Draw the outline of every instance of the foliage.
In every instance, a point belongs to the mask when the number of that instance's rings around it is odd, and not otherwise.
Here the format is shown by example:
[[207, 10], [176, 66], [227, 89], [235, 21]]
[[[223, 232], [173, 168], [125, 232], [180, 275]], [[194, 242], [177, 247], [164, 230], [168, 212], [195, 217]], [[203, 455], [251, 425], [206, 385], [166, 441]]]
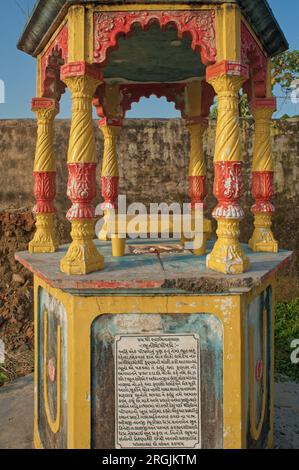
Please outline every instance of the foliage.
[[[279, 85], [286, 97], [294, 90], [294, 86], [296, 86], [296, 80], [298, 80], [297, 85], [299, 89], [299, 50], [289, 50], [278, 55], [272, 59], [272, 86]], [[252, 116], [249, 106], [246, 94], [240, 94], [240, 116], [246, 118]], [[217, 104], [211, 108], [210, 117], [215, 119], [217, 116]]]
[[[252, 117], [252, 115], [249, 107], [247, 95], [245, 94], [240, 94], [239, 97], [239, 104], [240, 116], [243, 118], [247, 118]], [[212, 119], [217, 119], [218, 112], [218, 108], [217, 101], [211, 108], [209, 117]]]
[[7, 374], [6, 376], [5, 371], [1, 364], [0, 365], [0, 388], [8, 379]]
[[299, 50], [290, 50], [280, 54], [272, 59], [272, 86], [279, 85], [284, 93], [287, 95], [292, 91], [292, 85], [299, 77]]
[[295, 339], [299, 339], [299, 297], [289, 303], [282, 303], [278, 304], [276, 309], [275, 346], [276, 355], [275, 360], [275, 364], [276, 372], [285, 375], [298, 382], [299, 382], [299, 364], [292, 364], [290, 357], [293, 351], [291, 348], [291, 342]]

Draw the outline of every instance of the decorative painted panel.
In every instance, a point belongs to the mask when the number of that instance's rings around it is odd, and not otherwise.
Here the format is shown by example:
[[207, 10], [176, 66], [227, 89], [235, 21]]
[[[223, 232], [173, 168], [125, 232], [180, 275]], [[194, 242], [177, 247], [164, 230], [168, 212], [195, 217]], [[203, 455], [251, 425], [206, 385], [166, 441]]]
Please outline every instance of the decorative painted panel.
[[250, 304], [248, 314], [246, 321], [245, 338], [246, 376], [246, 413], [247, 449], [262, 448], [266, 448], [271, 422], [271, 401], [273, 398], [271, 395], [271, 359], [273, 352], [272, 344], [273, 324], [272, 301], [272, 289], [270, 286]]
[[[163, 421], [163, 413], [152, 413], [153, 417], [143, 408], [153, 406], [151, 393], [158, 393], [157, 402], [161, 404], [169, 392], [173, 401], [182, 400], [182, 406], [186, 406], [188, 410], [183, 417], [191, 416], [182, 431], [182, 442], [191, 448], [223, 448], [223, 330], [221, 322], [214, 316], [209, 314], [133, 314], [103, 315], [93, 321], [91, 334], [92, 408], [91, 412], [92, 420], [92, 448], [107, 449], [118, 447], [127, 448], [118, 436], [126, 438], [128, 434], [116, 432], [119, 422], [123, 426], [127, 426], [130, 420], [122, 421], [116, 403], [126, 405], [130, 411], [132, 398], [142, 405], [140, 410], [142, 435], [147, 434], [150, 447], [162, 448], [158, 443], [165, 442], [164, 448], [173, 448], [179, 438], [176, 433], [178, 413], [170, 414], [172, 422], [166, 425], [172, 427], [174, 439], [172, 443], [168, 429]], [[123, 382], [127, 380], [127, 373], [137, 374], [136, 387], [125, 397], [128, 387], [123, 387]], [[132, 406], [132, 417], [132, 436], [136, 425], [136, 408]], [[132, 438], [129, 447], [138, 447], [137, 438]], [[163, 380], [153, 388], [152, 384], [162, 376]], [[159, 349], [155, 354], [155, 340]], [[190, 393], [190, 397], [186, 400], [185, 393]], [[121, 394], [116, 388], [122, 387]], [[166, 342], [171, 348], [167, 351]], [[183, 360], [184, 366], [180, 368]], [[171, 376], [175, 377], [172, 382]]]
[[95, 62], [102, 64], [107, 62], [109, 51], [117, 46], [117, 39], [118, 35], [127, 35], [131, 33], [133, 25], [138, 24], [145, 30], [154, 22], [158, 22], [161, 28], [165, 29], [169, 24], [174, 25], [177, 29], [179, 38], [182, 38], [185, 33], [191, 34], [192, 40], [192, 48], [195, 50], [200, 50], [202, 62], [207, 65], [214, 63], [217, 56], [215, 34], [215, 10], [205, 10], [203, 11], [162, 11], [98, 12], [94, 13], [94, 58]]
[[38, 372], [38, 428], [40, 439], [44, 448], [49, 449], [63, 449], [67, 448], [67, 321], [65, 308], [58, 300], [53, 297], [43, 288], [39, 288], [38, 295], [38, 362], [37, 366]]

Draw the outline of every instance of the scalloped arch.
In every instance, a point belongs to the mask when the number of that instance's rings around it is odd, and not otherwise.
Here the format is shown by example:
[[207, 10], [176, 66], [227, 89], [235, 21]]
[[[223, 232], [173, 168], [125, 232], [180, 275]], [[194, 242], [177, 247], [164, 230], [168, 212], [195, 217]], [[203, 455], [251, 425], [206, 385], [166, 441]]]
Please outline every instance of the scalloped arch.
[[192, 39], [192, 48], [200, 51], [202, 61], [206, 66], [215, 63], [217, 54], [216, 47], [215, 18], [215, 10], [202, 10], [200, 11], [145, 11], [123, 12], [98, 12], [94, 13], [94, 62], [105, 65], [108, 59], [109, 51], [117, 47], [118, 35], [128, 35], [132, 34], [132, 29], [135, 24], [139, 24], [144, 31], [154, 22], [158, 22], [162, 29], [171, 24], [175, 25], [178, 33], [178, 37], [182, 38], [184, 34], [190, 34]]

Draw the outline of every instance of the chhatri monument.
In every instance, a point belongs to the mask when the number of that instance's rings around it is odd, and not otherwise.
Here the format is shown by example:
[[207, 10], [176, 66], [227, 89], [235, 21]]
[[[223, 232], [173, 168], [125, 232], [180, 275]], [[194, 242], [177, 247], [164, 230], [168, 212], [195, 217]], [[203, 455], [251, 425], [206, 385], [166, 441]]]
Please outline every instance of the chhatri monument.
[[[19, 48], [37, 59], [37, 92], [31, 103], [38, 124], [36, 152], [34, 162], [36, 233], [26, 253], [16, 253], [16, 259], [34, 273], [35, 299], [35, 447], [44, 449], [69, 448], [127, 449], [132, 448], [264, 448], [272, 446], [273, 431], [274, 328], [276, 279], [279, 271], [290, 259], [292, 253], [281, 250], [272, 230], [274, 180], [270, 127], [276, 103], [271, 84], [271, 58], [288, 48], [288, 44], [266, 0], [122, 1], [38, 0], [18, 44]], [[218, 109], [214, 164], [214, 194], [218, 202], [211, 216], [217, 221], [217, 232], [213, 235], [211, 220], [206, 212], [203, 220], [201, 245], [194, 250], [184, 247], [184, 240], [126, 240], [127, 222], [121, 234], [118, 227], [109, 233], [109, 216], [118, 211], [119, 182], [117, 136], [127, 112], [135, 102], [152, 94], [175, 103], [190, 134], [189, 194], [192, 218], [198, 205], [203, 207], [207, 195], [206, 168], [203, 142], [211, 106], [217, 96]], [[67, 169], [69, 175], [67, 195], [72, 205], [66, 216], [71, 224], [71, 244], [60, 246], [55, 229], [56, 161], [60, 156], [54, 154], [54, 121], [59, 112], [59, 102], [67, 87], [72, 95], [72, 110]], [[239, 242], [239, 226], [245, 215], [241, 206], [243, 166], [239, 117], [239, 93], [242, 89], [247, 94], [255, 124], [254, 151], [252, 165], [252, 191], [254, 222], [251, 238], [246, 245]], [[103, 166], [99, 174], [92, 114], [94, 106], [99, 117], [99, 127], [104, 137]], [[101, 186], [105, 224], [97, 240], [95, 229], [97, 217], [93, 202], [97, 194]]]

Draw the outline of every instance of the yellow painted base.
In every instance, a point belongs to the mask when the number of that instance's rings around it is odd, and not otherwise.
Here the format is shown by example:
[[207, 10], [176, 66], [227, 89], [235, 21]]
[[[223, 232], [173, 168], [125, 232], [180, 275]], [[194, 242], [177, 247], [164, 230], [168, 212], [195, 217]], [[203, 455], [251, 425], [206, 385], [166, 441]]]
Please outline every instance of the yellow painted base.
[[255, 219], [254, 221], [255, 229], [251, 239], [250, 239], [248, 244], [252, 251], [257, 252], [264, 252], [277, 253], [279, 250], [278, 242], [275, 239], [271, 229], [272, 225], [272, 218], [271, 214], [255, 214]]
[[217, 232], [218, 238], [211, 253], [207, 257], [206, 264], [207, 262], [207, 267], [215, 271], [226, 274], [241, 274], [248, 270], [250, 266], [249, 259], [244, 254], [238, 240], [239, 234], [239, 226], [240, 220], [236, 219], [226, 219], [218, 218], [218, 227]]
[[[151, 295], [145, 293], [141, 296], [104, 295], [78, 297], [58, 289], [49, 287], [45, 281], [35, 276], [35, 325], [36, 329], [35, 350], [36, 369], [35, 374], [35, 421], [34, 444], [36, 449], [43, 449], [38, 430], [38, 402], [38, 366], [39, 362], [38, 351], [38, 301], [40, 288], [46, 289], [48, 293], [64, 305], [67, 317], [67, 348], [68, 354], [67, 369], [62, 373], [67, 373], [67, 408], [68, 412], [67, 427], [67, 449], [90, 449], [91, 437], [91, 417], [90, 413], [91, 375], [90, 359], [91, 341], [90, 331], [94, 320], [100, 316], [109, 313], [109, 315], [130, 314], [138, 309], [138, 315], [156, 312], [160, 314], [201, 314], [198, 312], [207, 312], [220, 320], [223, 327], [224, 342], [223, 359], [224, 386], [223, 407], [224, 428], [223, 433], [223, 445], [225, 449], [239, 449], [246, 448], [246, 429], [247, 415], [245, 382], [246, 378], [245, 360], [247, 353], [245, 348], [246, 342], [246, 321], [249, 306], [270, 284], [274, 290], [276, 280], [273, 276], [260, 286], [249, 293], [238, 295], [229, 294], [225, 295], [194, 295], [190, 296], [183, 294], [169, 295]], [[273, 441], [273, 412], [271, 412], [271, 419], [270, 428], [267, 440], [267, 446], [271, 448]], [[273, 410], [273, 379], [270, 384], [271, 410]], [[273, 375], [274, 360], [272, 356], [271, 361], [271, 376]], [[273, 334], [270, 341], [273, 342]]]
[[33, 239], [29, 244], [29, 249], [28, 247], [30, 253], [54, 253], [58, 248], [59, 244], [56, 238], [54, 226], [54, 214], [36, 214], [36, 232]]
[[104, 258], [97, 249], [93, 241], [94, 231], [94, 226], [95, 222], [92, 220], [74, 220], [72, 223], [72, 231], [71, 233], [73, 240], [65, 257], [61, 261], [60, 268], [62, 272], [71, 275], [84, 275], [95, 271], [104, 269], [105, 265], [104, 262]]

